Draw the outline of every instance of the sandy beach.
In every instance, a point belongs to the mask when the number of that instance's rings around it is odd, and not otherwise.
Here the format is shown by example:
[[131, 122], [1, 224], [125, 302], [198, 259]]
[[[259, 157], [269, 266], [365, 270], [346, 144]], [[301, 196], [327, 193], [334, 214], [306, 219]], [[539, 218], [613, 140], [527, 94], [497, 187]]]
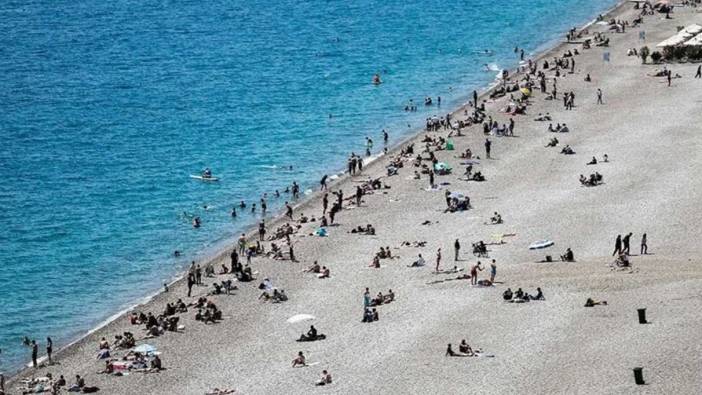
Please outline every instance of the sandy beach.
[[[558, 77], [558, 100], [548, 100], [536, 89], [525, 115], [515, 115], [514, 137], [485, 136], [480, 125], [463, 128], [461, 137], [451, 137], [456, 149], [435, 151], [438, 160], [452, 165], [453, 174], [435, 177], [440, 189], [427, 191], [428, 175], [413, 180], [412, 160], [406, 160], [398, 175], [386, 177], [386, 164], [406, 143], [364, 168], [363, 173], [329, 185], [350, 197], [361, 181], [380, 177], [391, 188], [364, 195], [362, 205], [341, 211], [325, 237], [312, 236], [319, 223], [307, 223], [292, 237], [298, 262], [254, 257], [251, 265], [258, 279], [238, 285], [232, 295], [209, 296], [223, 313], [223, 320], [209, 326], [195, 320], [196, 308], [179, 315], [183, 330], [144, 340], [144, 326], [131, 325], [125, 315], [54, 355], [55, 365], [25, 370], [7, 382], [8, 394], [17, 394], [21, 379], [62, 373], [70, 384], [78, 373], [103, 393], [202, 394], [214, 388], [236, 389], [238, 393], [495, 393], [698, 393], [702, 385], [702, 341], [698, 336], [702, 318], [697, 312], [702, 298], [702, 254], [699, 201], [702, 196], [702, 160], [699, 130], [702, 80], [693, 79], [698, 63], [668, 64], [667, 68], [682, 76], [668, 87], [665, 78], [648, 76], [664, 65], [642, 64], [639, 57], [627, 55], [627, 49], [654, 45], [675, 33], [677, 27], [702, 21], [695, 8], [679, 7], [667, 21], [662, 13], [644, 17], [643, 25], [616, 34], [598, 23], [589, 27], [589, 35], [603, 31], [611, 45], [584, 49], [580, 43], [561, 44], [539, 57], [548, 60], [577, 48], [575, 71]], [[120, 377], [97, 373], [105, 364], [96, 358], [100, 338], [112, 339], [126, 330], [135, 334], [138, 343], [156, 345], [166, 370], [149, 374], [134, 372]], [[230, 274], [204, 278], [204, 286], [195, 286], [189, 299], [184, 280], [134, 310], [160, 314], [167, 302], [193, 302], [213, 289], [210, 284], [232, 278]], [[393, 289], [396, 301], [378, 307], [379, 321], [362, 324], [364, 288], [373, 295]], [[615, 236], [632, 232], [632, 268], [621, 270], [611, 267]], [[489, 278], [489, 262], [494, 258], [498, 267], [494, 287], [471, 286], [470, 280], [456, 279], [479, 260], [484, 264], [479, 279]], [[473, 167], [487, 177], [485, 182], [463, 182], [460, 154], [468, 148], [482, 159]], [[267, 277], [290, 298], [281, 304], [260, 301], [258, 284]], [[501, 295], [508, 287], [534, 293], [540, 286], [546, 300], [506, 304]], [[445, 190], [469, 195], [473, 209], [445, 214]], [[451, 358], [444, 355], [448, 342], [456, 349], [462, 339], [485, 353], [483, 357]], [[509, 103], [509, 95], [486, 103], [486, 113], [502, 125], [511, 117], [499, 111]], [[316, 194], [295, 208], [295, 214], [321, 215], [321, 195]], [[626, 2], [605, 18], [632, 21], [639, 12]], [[295, 341], [311, 324], [327, 336], [326, 340], [301, 343]], [[488, 244], [489, 258], [473, 256], [471, 242], [504, 240], [504, 244]], [[330, 268], [332, 277], [324, 280], [303, 271], [315, 261]], [[380, 269], [368, 267], [376, 251], [388, 245], [396, 259], [382, 259]], [[605, 182], [595, 187], [583, 187], [577, 177], [598, 171]], [[448, 129], [414, 136], [415, 155], [423, 150], [424, 135], [447, 137]], [[437, 248], [442, 248], [441, 269], [460, 268], [460, 273], [433, 273]], [[566, 112], [560, 96], [569, 90], [575, 93], [575, 109]], [[291, 360], [302, 350], [312, 366], [292, 369]], [[333, 384], [315, 388], [323, 368], [333, 374]], [[555, 245], [545, 250], [528, 250], [530, 243], [549, 238]], [[291, 324], [286, 319], [297, 314], [314, 314], [315, 321]], [[548, 123], [567, 123], [570, 133], [548, 133]], [[375, 236], [349, 233], [354, 227], [373, 224]], [[216, 271], [229, 261], [230, 248], [212, 262]], [[576, 263], [557, 262], [567, 247], [573, 249]], [[642, 366], [646, 385], [635, 385], [632, 370]], [[647, 233], [649, 254], [639, 256], [641, 234]], [[587, 298], [608, 301], [607, 306], [583, 307]], [[640, 325], [637, 316], [638, 308], [646, 308], [649, 324]], [[420, 253], [428, 261], [425, 267], [408, 267]], [[494, 212], [499, 212], [505, 223], [487, 226]], [[607, 153], [610, 162], [585, 165], [594, 155], [600, 160]], [[491, 159], [485, 159], [484, 140], [492, 140]], [[268, 224], [269, 234], [286, 220], [280, 217]], [[552, 122], [534, 121], [537, 114], [549, 112]], [[460, 239], [460, 259], [454, 263], [454, 242]], [[574, 156], [558, 153], [566, 143], [574, 149]], [[557, 148], [544, 147], [553, 136], [560, 140]], [[423, 247], [402, 246], [403, 242], [426, 241]], [[602, 89], [604, 104], [597, 104], [596, 89]], [[454, 112], [454, 119], [465, 119], [462, 107]], [[611, 62], [602, 61], [604, 52], [611, 53]], [[638, 38], [641, 30], [646, 31], [646, 43]], [[539, 262], [550, 254], [556, 262]], [[553, 70], [547, 72], [549, 92]]]

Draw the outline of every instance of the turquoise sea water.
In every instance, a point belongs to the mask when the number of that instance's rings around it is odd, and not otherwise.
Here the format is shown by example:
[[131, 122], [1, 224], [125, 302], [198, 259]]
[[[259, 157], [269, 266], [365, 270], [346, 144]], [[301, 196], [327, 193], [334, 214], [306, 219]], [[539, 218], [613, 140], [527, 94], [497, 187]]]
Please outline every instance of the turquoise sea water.
[[[0, 3], [0, 193], [0, 371], [16, 369], [30, 354], [20, 343], [22, 335], [37, 339], [43, 348], [46, 335], [63, 345], [120, 309], [155, 291], [199, 254], [257, 220], [256, 216], [240, 212], [237, 221], [227, 215], [232, 205], [243, 198], [249, 203], [296, 180], [306, 188], [316, 186], [321, 174], [342, 168], [349, 151], [363, 152], [367, 135], [375, 140], [375, 151], [382, 149], [381, 128], [390, 131], [391, 143], [405, 137], [429, 115], [444, 114], [494, 78], [497, 71], [483, 72], [484, 63], [514, 68], [519, 60], [512, 50], [516, 45], [531, 53], [613, 5], [616, 0], [414, 1], [227, 1], [7, 1]], [[420, 106], [417, 114], [401, 111], [408, 98], [419, 104], [424, 96], [442, 96], [442, 108]], [[207, 185], [188, 178], [208, 165], [223, 181]], [[184, 211], [202, 216], [203, 227], [196, 230], [180, 215]], [[380, 73], [384, 83], [377, 87], [370, 84], [373, 73]], [[270, 197], [269, 213], [283, 202]], [[484, 48], [494, 51], [490, 57], [478, 54]], [[171, 254], [177, 249], [184, 252], [180, 259]]]

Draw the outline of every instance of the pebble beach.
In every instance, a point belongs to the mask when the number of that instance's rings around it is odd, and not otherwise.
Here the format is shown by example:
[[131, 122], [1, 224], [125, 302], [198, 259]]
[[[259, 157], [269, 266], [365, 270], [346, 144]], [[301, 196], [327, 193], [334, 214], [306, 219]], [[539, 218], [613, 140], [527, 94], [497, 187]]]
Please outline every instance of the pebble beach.
[[[187, 303], [207, 296], [222, 310], [223, 320], [207, 325], [195, 320], [195, 308], [179, 315], [184, 329], [145, 340], [143, 326], [130, 325], [127, 313], [54, 354], [55, 365], [21, 371], [6, 383], [7, 394], [18, 394], [21, 381], [32, 377], [64, 375], [71, 384], [76, 373], [105, 394], [149, 393], [202, 394], [217, 388], [244, 394], [273, 393], [507, 393], [698, 393], [701, 387], [702, 341], [699, 337], [702, 278], [700, 232], [702, 187], [699, 127], [702, 79], [693, 79], [699, 63], [642, 64], [640, 57], [626, 55], [629, 48], [652, 48], [682, 27], [702, 21], [695, 7], [676, 7], [669, 20], [659, 13], [644, 17], [643, 25], [615, 34], [607, 24], [590, 24], [584, 37], [603, 32], [610, 45], [583, 49], [581, 40], [563, 43], [539, 55], [538, 64], [576, 49], [574, 72], [563, 71], [557, 79], [558, 92], [575, 92], [575, 108], [565, 111], [561, 99], [551, 100], [534, 88], [525, 114], [511, 116], [500, 111], [509, 105], [509, 95], [491, 100], [484, 91], [485, 113], [501, 124], [515, 120], [514, 136], [485, 136], [481, 125], [473, 125], [450, 137], [455, 150], [434, 150], [437, 159], [452, 166], [452, 174], [435, 176], [439, 188], [429, 189], [428, 175], [415, 180], [412, 158], [423, 151], [425, 135], [447, 138], [449, 130], [423, 131], [365, 166], [362, 173], [330, 182], [329, 189], [352, 196], [357, 186], [371, 178], [390, 186], [364, 195], [360, 207], [347, 203], [323, 238], [315, 235], [319, 222], [305, 223], [292, 235], [297, 261], [253, 257], [251, 264], [256, 280], [238, 285], [231, 295], [207, 295], [212, 283], [234, 278], [229, 274], [206, 277], [188, 299], [186, 281], [180, 280], [133, 311], [159, 313], [180, 297]], [[98, 374], [105, 362], [96, 359], [98, 342], [126, 331], [134, 333], [138, 344], [149, 343], [158, 348], [165, 369], [156, 373], [131, 372], [122, 376]], [[379, 321], [362, 323], [364, 289], [373, 295], [393, 289], [396, 300], [378, 307]], [[629, 269], [612, 265], [615, 237], [632, 232]], [[480, 280], [489, 278], [489, 263], [494, 259], [498, 269], [493, 286], [472, 286], [470, 280], [456, 279], [481, 260]], [[484, 182], [463, 181], [460, 153], [469, 148], [480, 159], [472, 166], [486, 177]], [[507, 288], [533, 292], [540, 287], [546, 300], [509, 304], [501, 297]], [[266, 277], [290, 299], [279, 304], [259, 300], [259, 285]], [[294, 213], [321, 216], [321, 193], [317, 192], [295, 205]], [[445, 191], [470, 196], [471, 210], [446, 212]], [[457, 348], [463, 338], [484, 356], [461, 358], [445, 357], [447, 343]], [[632, 21], [640, 12], [625, 1], [602, 19]], [[405, 159], [397, 175], [388, 176], [386, 165], [411, 143], [415, 154]], [[313, 324], [327, 338], [304, 343], [294, 341]], [[582, 186], [577, 177], [598, 171], [604, 183], [593, 187]], [[304, 272], [314, 261], [331, 269], [328, 280]], [[381, 259], [380, 268], [369, 267], [377, 250], [390, 245], [393, 259]], [[668, 85], [665, 78], [650, 76], [665, 66], [680, 76]], [[232, 245], [205, 265], [228, 265]], [[487, 242], [488, 258], [471, 254], [471, 243]], [[291, 368], [291, 360], [302, 350], [310, 367]], [[334, 376], [332, 384], [314, 387], [324, 368]], [[548, 123], [568, 124], [569, 133], [548, 133]], [[315, 320], [292, 324], [286, 321], [295, 314], [312, 314]], [[468, 104], [452, 112], [455, 120], [465, 119], [473, 108]], [[545, 250], [529, 250], [530, 244], [547, 238], [554, 244]], [[632, 368], [642, 367], [646, 385], [635, 385]], [[352, 228], [373, 224], [375, 235], [351, 233]], [[269, 233], [289, 220], [281, 216], [267, 223]], [[648, 255], [638, 254], [642, 234], [648, 235]], [[558, 258], [570, 247], [576, 262], [560, 262]], [[636, 310], [645, 308], [649, 323], [640, 325]], [[409, 267], [420, 253], [428, 263], [422, 267]], [[435, 273], [436, 250], [442, 248], [441, 271]], [[608, 303], [590, 308], [583, 307], [588, 298]], [[591, 158], [606, 155], [609, 161], [587, 166]], [[501, 214], [503, 224], [488, 224], [494, 212]], [[462, 243], [458, 261], [454, 261], [454, 240]], [[490, 160], [485, 158], [484, 141], [492, 141]], [[553, 121], [534, 121], [538, 114], [550, 113]], [[573, 156], [558, 153], [567, 144], [575, 150]], [[560, 142], [555, 148], [544, 147], [555, 136]], [[519, 81], [524, 74], [514, 72], [509, 81]], [[597, 104], [597, 89], [602, 90], [603, 104]], [[123, 356], [127, 351], [114, 351], [113, 358]], [[554, 71], [548, 69], [549, 91]], [[423, 242], [418, 248], [403, 242]]]

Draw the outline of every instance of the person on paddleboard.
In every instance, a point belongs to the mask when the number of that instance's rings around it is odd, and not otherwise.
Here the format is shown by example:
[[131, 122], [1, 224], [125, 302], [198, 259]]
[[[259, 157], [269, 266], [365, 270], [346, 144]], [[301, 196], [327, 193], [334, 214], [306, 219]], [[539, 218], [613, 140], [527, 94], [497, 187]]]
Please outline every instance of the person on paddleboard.
[[205, 168], [205, 169], [202, 173], [202, 177], [205, 178], [210, 178], [212, 177], [212, 173], [210, 168]]

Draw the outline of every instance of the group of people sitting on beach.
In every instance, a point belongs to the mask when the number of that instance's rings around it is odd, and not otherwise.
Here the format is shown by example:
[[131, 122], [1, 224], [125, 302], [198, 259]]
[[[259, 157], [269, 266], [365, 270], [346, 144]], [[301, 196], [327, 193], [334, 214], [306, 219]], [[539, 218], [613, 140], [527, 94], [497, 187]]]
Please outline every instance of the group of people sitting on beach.
[[314, 262], [311, 266], [304, 270], [304, 272], [317, 274], [317, 277], [321, 279], [330, 278], [330, 270], [328, 267], [324, 266], [320, 266], [318, 262], [314, 260]]
[[596, 172], [592, 174], [591, 174], [589, 178], [586, 178], [585, 176], [581, 174], [579, 180], [581, 184], [581, 185], [590, 187], [591, 186], [595, 186], [599, 185], [603, 183], [603, 177], [600, 173]]
[[541, 301], [546, 300], [540, 287], [537, 287], [535, 295], [531, 295], [523, 291], [520, 287], [515, 293], [509, 288], [503, 292], [503, 300], [508, 302], [515, 303], [522, 303], [532, 301]]
[[[594, 165], [598, 164], [598, 161], [596, 157], [594, 155], [591, 160], [586, 164], [589, 165]], [[606, 155], [604, 153], [602, 162], [604, 163], [608, 163], [609, 162], [607, 153]]]
[[557, 133], [566, 133], [570, 132], [570, 131], [566, 124], [561, 125], [560, 123], [557, 123], [556, 127], [554, 128], [552, 124], [550, 123], [548, 127], [548, 132]]

